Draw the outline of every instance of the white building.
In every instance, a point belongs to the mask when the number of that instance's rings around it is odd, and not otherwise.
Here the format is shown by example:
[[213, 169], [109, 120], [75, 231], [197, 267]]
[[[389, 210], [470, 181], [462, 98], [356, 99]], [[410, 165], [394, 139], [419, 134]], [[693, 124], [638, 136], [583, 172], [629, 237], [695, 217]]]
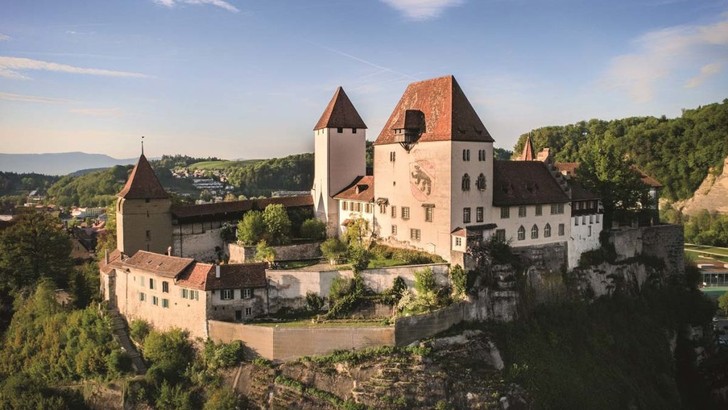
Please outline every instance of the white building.
[[[396, 246], [420, 249], [439, 255], [450, 262], [463, 264], [469, 242], [496, 235], [510, 242], [513, 247], [546, 247], [557, 244], [569, 253], [563, 258], [570, 268], [575, 266], [581, 252], [598, 247], [598, 198], [580, 188], [578, 192], [582, 197], [572, 199], [572, 186], [553, 164], [547, 151], [535, 157], [529, 140], [520, 161], [498, 161], [493, 159], [493, 139], [453, 76], [445, 76], [409, 85], [374, 143], [374, 175], [365, 175], [365, 124], [340, 86], [315, 128], [315, 180], [312, 192], [317, 217], [326, 222], [330, 233], [341, 233], [351, 219], [362, 218], [368, 222], [374, 237]], [[570, 217], [591, 215], [592, 225], [572, 225]], [[587, 204], [590, 214], [572, 209], [572, 201], [578, 199], [577, 206]]]

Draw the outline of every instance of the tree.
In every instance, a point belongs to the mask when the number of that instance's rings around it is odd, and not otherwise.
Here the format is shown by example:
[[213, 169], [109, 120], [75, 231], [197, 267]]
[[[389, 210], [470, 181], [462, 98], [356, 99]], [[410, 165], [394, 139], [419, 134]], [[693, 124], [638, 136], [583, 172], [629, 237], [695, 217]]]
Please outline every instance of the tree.
[[250, 211], [246, 213], [238, 224], [237, 231], [237, 239], [239, 243], [250, 246], [256, 244], [263, 236], [266, 230], [266, 226], [263, 215], [260, 211]]
[[338, 259], [340, 259], [346, 252], [347, 248], [345, 244], [337, 238], [329, 238], [321, 244], [320, 248], [324, 257], [329, 260], [330, 265], [335, 265]]
[[232, 389], [228, 387], [220, 387], [212, 391], [204, 405], [204, 410], [231, 410], [247, 408], [247, 402], [244, 397], [238, 394]]
[[266, 262], [272, 264], [275, 260], [276, 254], [274, 249], [270, 246], [268, 244], [266, 240], [261, 240], [256, 247], [255, 260], [261, 262]]
[[313, 218], [312, 219], [308, 219], [303, 222], [300, 229], [301, 237], [312, 240], [322, 240], [326, 238], [326, 227], [325, 223], [317, 219]]
[[728, 292], [725, 293], [719, 297], [718, 301], [719, 307], [723, 312], [726, 315], [728, 315]]
[[265, 222], [266, 230], [266, 236], [269, 242], [274, 245], [282, 245], [290, 242], [291, 226], [291, 222], [285, 208], [282, 204], [269, 204], [263, 212], [263, 218]]
[[44, 277], [53, 279], [59, 285], [64, 287], [67, 282], [67, 276], [71, 270], [72, 262], [70, 258], [71, 244], [70, 240], [61, 227], [58, 219], [45, 212], [30, 211], [21, 215], [15, 224], [0, 234], [0, 286], [6, 286], [13, 290], [36, 284], [37, 280]]
[[356, 275], [357, 274], [366, 269], [368, 266], [371, 256], [370, 252], [362, 246], [350, 246], [348, 251], [349, 255], [349, 260], [352, 266], [352, 269]]
[[609, 228], [617, 213], [627, 213], [636, 209], [642, 204], [647, 203], [648, 193], [649, 188], [642, 182], [634, 167], [634, 161], [627, 157], [616, 139], [608, 135], [601, 139], [595, 140], [584, 148], [582, 152], [583, 161], [577, 170], [578, 181], [587, 189], [600, 195], [604, 210], [604, 226]]
[[348, 223], [346, 226], [345, 239], [346, 242], [351, 245], [361, 245], [364, 238], [368, 235], [369, 231], [368, 223], [365, 219], [361, 218], [356, 218]]

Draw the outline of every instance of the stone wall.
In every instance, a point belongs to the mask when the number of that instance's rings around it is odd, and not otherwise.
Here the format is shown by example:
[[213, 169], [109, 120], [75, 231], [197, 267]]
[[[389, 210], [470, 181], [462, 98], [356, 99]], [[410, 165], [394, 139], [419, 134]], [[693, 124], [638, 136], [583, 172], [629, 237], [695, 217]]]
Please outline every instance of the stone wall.
[[397, 318], [395, 322], [395, 341], [397, 346], [404, 346], [416, 341], [433, 335], [441, 332], [463, 321], [465, 315], [464, 311], [466, 307], [464, 302], [458, 302], [449, 306], [427, 314], [404, 317]]
[[[321, 257], [321, 253], [320, 248], [321, 242], [311, 242], [309, 243], [297, 244], [278, 246], [273, 246], [276, 256], [276, 261], [284, 261], [307, 260], [316, 259]], [[227, 245], [227, 251], [230, 256], [229, 263], [241, 263], [252, 262], [255, 255], [255, 246], [242, 246], [234, 243]]]
[[660, 258], [666, 262], [667, 274], [684, 274], [684, 231], [682, 225], [675, 225], [665, 224], [645, 227], [641, 228], [643, 232], [642, 237], [643, 242], [642, 247], [643, 254]]
[[221, 227], [221, 222], [206, 222], [202, 223], [198, 223], [179, 225], [174, 226], [172, 231], [173, 245], [173, 255], [182, 257], [193, 258], [199, 261], [210, 262], [214, 262], [219, 261], [216, 246], [223, 254], [225, 250], [225, 245], [220, 236]]
[[568, 248], [566, 242], [560, 242], [550, 244], [526, 246], [522, 247], [512, 247], [512, 252], [521, 257], [525, 264], [549, 271], [562, 271], [567, 265], [567, 256]]
[[394, 345], [394, 328], [390, 326], [360, 327], [329, 327], [319, 326], [302, 328], [288, 327], [276, 327], [248, 325], [215, 321], [208, 321], [210, 338], [215, 341], [228, 342], [235, 340], [243, 341], [250, 355], [258, 355], [271, 360], [290, 360], [309, 355], [319, 355], [328, 354], [341, 349], [358, 349], [377, 346]]
[[656, 273], [654, 269], [637, 262], [631, 263], [613, 265], [605, 263], [587, 268], [578, 268], [573, 271], [578, 281], [581, 290], [588, 290], [592, 293], [594, 297], [609, 295], [621, 286], [625, 290], [631, 293], [638, 294], [642, 286], [648, 279], [652, 275]]
[[[314, 271], [296, 270], [266, 270], [269, 283], [270, 312], [275, 312], [283, 307], [294, 308], [300, 308], [305, 307], [305, 296], [309, 291], [327, 299], [332, 281], [338, 277], [353, 278], [353, 271], [349, 270]], [[414, 284], [414, 272], [428, 267], [432, 269], [439, 284], [445, 286], [449, 285], [449, 265], [444, 263], [438, 264], [414, 265], [369, 269], [362, 272], [362, 277], [366, 286], [379, 293], [391, 288], [394, 280], [398, 276], [403, 278], [408, 287], [412, 288]]]

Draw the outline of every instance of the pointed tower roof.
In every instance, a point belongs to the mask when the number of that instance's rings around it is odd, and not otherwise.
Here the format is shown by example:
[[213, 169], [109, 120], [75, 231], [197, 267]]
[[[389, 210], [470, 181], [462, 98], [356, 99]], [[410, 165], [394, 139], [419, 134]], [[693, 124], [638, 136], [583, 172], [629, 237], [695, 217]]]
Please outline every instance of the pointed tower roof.
[[532, 161], [536, 159], [534, 152], [533, 144], [532, 143], [530, 133], [525, 142], [522, 153], [521, 154], [518, 159], [522, 161]]
[[127, 199], [165, 199], [169, 197], [157, 178], [151, 166], [144, 155], [143, 153], [132, 171], [123, 189], [119, 192], [118, 196]]
[[454, 140], [452, 141], [471, 141], [490, 142], [494, 141], [455, 79], [452, 75], [413, 83], [408, 86], [374, 144], [389, 144], [396, 143], [395, 128], [399, 128], [403, 121], [402, 116], [406, 117], [408, 111], [419, 111], [424, 114], [424, 127], [419, 129], [423, 132], [417, 142]]
[[355, 108], [344, 91], [342, 87], [338, 87], [334, 95], [314, 128], [316, 130], [327, 128], [357, 128], [366, 129], [367, 127]]

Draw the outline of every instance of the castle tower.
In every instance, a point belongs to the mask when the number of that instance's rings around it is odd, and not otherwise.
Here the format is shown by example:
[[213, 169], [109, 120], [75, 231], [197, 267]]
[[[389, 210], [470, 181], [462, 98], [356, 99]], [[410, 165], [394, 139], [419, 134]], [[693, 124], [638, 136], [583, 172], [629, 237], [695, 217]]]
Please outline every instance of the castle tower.
[[142, 153], [127, 182], [123, 189], [119, 192], [116, 207], [117, 229], [117, 248], [124, 254], [131, 256], [139, 250], [144, 250], [159, 253], [166, 253], [172, 241], [171, 200], [157, 178], [150, 164]]
[[312, 192], [316, 217], [326, 223], [328, 235], [336, 235], [338, 231], [338, 205], [333, 196], [349, 185], [356, 177], [366, 175], [366, 131], [367, 127], [342, 88], [338, 87], [334, 95], [314, 128], [315, 146], [315, 162], [314, 181]]
[[523, 161], [533, 161], [537, 159], [535, 153], [531, 139], [530, 133], [526, 140], [521, 154], [518, 158], [518, 160]]

